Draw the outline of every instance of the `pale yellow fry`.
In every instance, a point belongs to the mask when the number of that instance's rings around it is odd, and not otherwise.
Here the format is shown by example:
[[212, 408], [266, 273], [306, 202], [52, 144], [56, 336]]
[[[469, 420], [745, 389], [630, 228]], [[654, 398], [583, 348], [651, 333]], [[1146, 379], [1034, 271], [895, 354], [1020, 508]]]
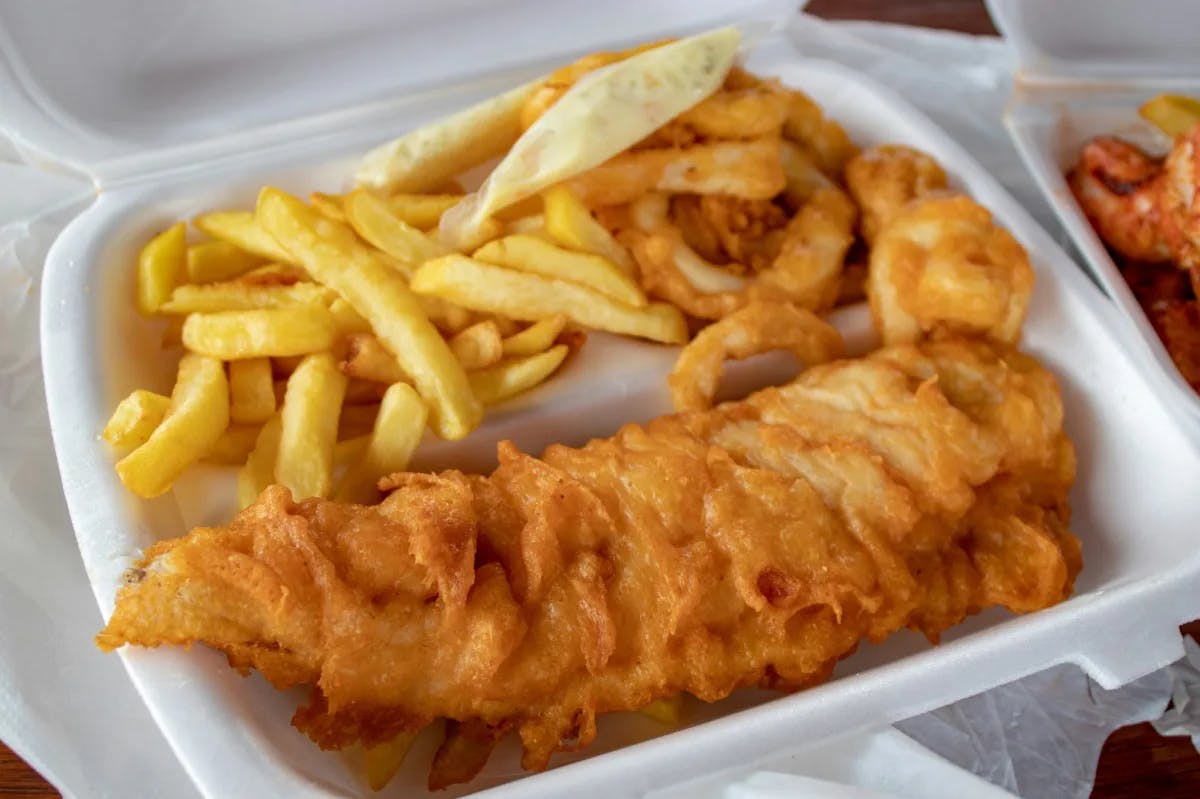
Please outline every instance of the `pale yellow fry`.
[[179, 222], [155, 236], [140, 252], [137, 265], [136, 297], [137, 307], [141, 313], [149, 315], [157, 312], [162, 304], [168, 300], [175, 289], [183, 280], [186, 272], [186, 224]]
[[636, 282], [612, 262], [602, 256], [564, 249], [539, 237], [527, 235], [511, 235], [488, 243], [473, 254], [475, 259], [521, 271], [572, 282], [589, 287], [628, 305], [641, 308], [647, 306], [647, 299]]
[[449, 194], [396, 194], [386, 199], [386, 205], [395, 217], [411, 226], [423, 230], [436, 228], [442, 214], [461, 199], [461, 195]]
[[160, 313], [175, 314], [210, 313], [222, 311], [278, 308], [297, 305], [326, 304], [331, 303], [335, 295], [328, 289], [313, 283], [300, 283], [284, 286], [265, 286], [247, 285], [237, 281], [199, 285], [182, 285], [175, 289], [170, 299], [159, 307]]
[[169, 397], [146, 390], [138, 389], [132, 392], [118, 404], [105, 427], [102, 436], [105, 441], [118, 448], [130, 448], [139, 446], [147, 441], [169, 411], [171, 401]]
[[275, 469], [276, 482], [289, 488], [295, 500], [313, 497], [327, 497], [332, 487], [333, 452], [337, 437], [338, 419], [348, 380], [338, 369], [332, 355], [327, 352], [307, 356], [289, 379], [284, 403], [280, 414], [281, 434]]
[[204, 214], [193, 219], [192, 224], [199, 230], [216, 239], [230, 243], [243, 250], [260, 256], [268, 260], [289, 263], [296, 262], [291, 254], [257, 223], [253, 212], [237, 211], [218, 211]]
[[544, 211], [543, 216], [545, 231], [556, 241], [566, 247], [603, 256], [615, 264], [628, 275], [636, 274], [636, 265], [629, 251], [602, 225], [598, 222], [587, 208], [566, 186], [558, 185], [543, 192]]
[[492, 320], [486, 320], [466, 328], [451, 338], [449, 342], [452, 351], [467, 371], [484, 368], [498, 362], [503, 355], [503, 343], [498, 326]]
[[426, 425], [427, 409], [420, 397], [412, 387], [404, 383], [397, 383], [389, 387], [382, 400], [372, 433], [362, 458], [350, 467], [338, 487], [335, 497], [338, 501], [369, 504], [377, 503], [380, 495], [376, 485], [380, 477], [404, 470], [420, 442]]
[[1200, 122], [1200, 99], [1176, 94], [1161, 94], [1143, 104], [1139, 109], [1139, 114], [1169, 136], [1175, 137], [1185, 135]]
[[327, 194], [319, 192], [312, 192], [309, 196], [310, 203], [317, 210], [331, 219], [344, 222], [346, 219], [343, 207], [344, 195]]
[[270, 263], [251, 270], [237, 277], [234, 282], [245, 285], [254, 286], [287, 286], [302, 282], [311, 281], [311, 279], [303, 269], [293, 264]]
[[527, 328], [502, 340], [502, 352], [504, 356], [517, 356], [532, 355], [547, 350], [554, 342], [565, 327], [567, 320], [566, 316], [562, 314], [555, 315], [536, 322]]
[[336, 331], [338, 336], [360, 333], [371, 333], [371, 325], [350, 304], [343, 299], [339, 298], [330, 303], [330, 311], [333, 316]]
[[304, 267], [319, 281], [333, 288], [369, 322], [377, 336], [396, 357], [403, 371], [411, 377], [423, 398], [430, 404], [433, 430], [444, 439], [460, 439], [476, 427], [482, 418], [482, 407], [472, 392], [464, 371], [444, 340], [422, 311], [420, 300], [409, 290], [403, 276], [379, 262], [356, 238], [349, 228], [321, 217], [298, 200], [277, 189], [267, 188], [259, 195], [258, 214], [262, 225], [291, 249]]
[[335, 471], [340, 468], [347, 468], [352, 464], [360, 459], [365, 451], [370, 439], [370, 434], [366, 433], [356, 437], [340, 440], [334, 446], [334, 463]]
[[229, 422], [228, 386], [224, 366], [218, 359], [188, 352], [181, 359], [168, 413], [147, 441], [117, 463], [116, 470], [125, 486], [142, 498], [150, 498], [166, 492], [174, 481], [189, 465], [203, 457], [222, 434]]
[[269, 358], [263, 357], [231, 361], [228, 366], [230, 389], [230, 416], [233, 423], [252, 425], [265, 423], [276, 411], [272, 366]]
[[227, 280], [244, 274], [263, 264], [265, 260], [260, 256], [245, 251], [226, 241], [215, 240], [188, 246], [186, 254], [186, 266], [188, 282], [199, 284]]
[[579, 285], [482, 263], [460, 255], [450, 255], [425, 263], [414, 276], [411, 285], [414, 292], [440, 296], [472, 310], [494, 313], [526, 321], [535, 321], [561, 313], [570, 320], [584, 327], [674, 344], [685, 343], [688, 337], [686, 321], [677, 307], [662, 303], [652, 303], [644, 308], [635, 308]]
[[374, 336], [367, 334], [357, 334], [346, 337], [346, 357], [338, 364], [341, 371], [348, 376], [388, 384], [402, 381], [406, 378], [395, 358]]
[[419, 732], [404, 732], [387, 742], [364, 748], [364, 764], [366, 777], [369, 787], [376, 792], [382, 790], [396, 774], [405, 760]]
[[555, 371], [567, 356], [569, 349], [566, 345], [558, 345], [544, 352], [504, 362], [484, 370], [470, 373], [471, 385], [477, 396], [485, 405], [495, 404], [525, 391], [541, 383]]
[[263, 490], [274, 482], [274, 472], [281, 434], [281, 414], [275, 413], [261, 428], [255, 441], [254, 447], [248, 456], [244, 466], [238, 471], [237, 484], [238, 506], [240, 511], [252, 504]]
[[683, 697], [680, 693], [670, 697], [655, 700], [642, 707], [639, 712], [648, 717], [663, 724], [676, 725], [682, 720], [683, 704]]
[[334, 342], [336, 331], [332, 314], [319, 304], [271, 309], [228, 311], [205, 314], [193, 314], [187, 317], [182, 334], [184, 346], [191, 351], [226, 360], [268, 356], [288, 356], [301, 355], [328, 350]]
[[344, 207], [347, 220], [356, 233], [373, 246], [397, 260], [399, 268], [409, 276], [416, 267], [425, 261], [451, 251], [432, 237], [395, 216], [385, 201], [370, 192], [360, 189], [352, 192], [345, 198]]
[[204, 456], [203, 460], [207, 462], [225, 465], [243, 465], [254, 447], [262, 425], [252, 424], [230, 424]]

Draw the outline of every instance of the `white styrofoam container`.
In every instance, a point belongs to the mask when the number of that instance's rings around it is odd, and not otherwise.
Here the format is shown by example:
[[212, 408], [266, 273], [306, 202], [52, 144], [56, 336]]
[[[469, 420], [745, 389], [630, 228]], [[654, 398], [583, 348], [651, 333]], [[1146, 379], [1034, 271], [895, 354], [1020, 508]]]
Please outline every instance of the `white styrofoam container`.
[[[120, 486], [99, 433], [116, 399], [137, 386], [168, 390], [172, 368], [158, 357], [158, 326], [137, 316], [131, 302], [134, 254], [150, 234], [172, 220], [215, 207], [248, 206], [263, 182], [301, 192], [342, 187], [358, 154], [375, 143], [528, 77], [549, 57], [668, 34], [676, 21], [708, 26], [732, 17], [737, 4], [645, 0], [617, 14], [537, 0], [505, 4], [459, 0], [419, 20], [445, 34], [450, 12], [478, 23], [462, 30], [456, 59], [436, 51], [429, 35], [403, 28], [394, 3], [357, 0], [323, 26], [288, 14], [277, 0], [246, 10], [230, 0], [195, 7], [180, 20], [160, 18], [159, 4], [120, 0], [164, 41], [129, 23], [103, 25], [114, 5], [105, 5], [64, 63], [56, 49], [35, 48], [44, 19], [19, 2], [0, 8], [0, 92], [6, 132], [30, 151], [95, 178], [98, 198], [58, 239], [47, 259], [42, 300], [42, 349], [48, 405], [66, 498], [90, 581], [106, 617], [129, 560], [148, 542], [227, 515], [232, 493], [229, 481], [200, 469], [153, 503], [135, 500]], [[950, 632], [938, 649], [905, 632], [846, 659], [828, 684], [791, 696], [746, 690], [717, 705], [690, 704], [687, 728], [672, 733], [633, 713], [603, 718], [597, 743], [581, 753], [556, 757], [547, 773], [525, 777], [517, 766], [514, 740], [505, 741], [481, 777], [458, 792], [494, 786], [491, 796], [629, 795], [755, 761], [796, 744], [887, 724], [1062, 662], [1077, 663], [1110, 688], [1176, 660], [1182, 653], [1177, 624], [1194, 615], [1200, 571], [1194, 536], [1200, 513], [1188, 476], [1200, 474], [1200, 456], [1125, 351], [1117, 312], [1001, 187], [927, 119], [897, 96], [849, 69], [803, 58], [781, 35], [765, 40], [748, 65], [808, 91], [862, 143], [901, 142], [935, 153], [958, 185], [991, 209], [1029, 250], [1039, 281], [1026, 328], [1025, 345], [1061, 377], [1069, 431], [1079, 451], [1079, 480], [1072, 499], [1086, 564], [1073, 599], [1024, 618], [986, 612]], [[121, 651], [131, 677], [190, 775], [207, 796], [358, 796], [366, 791], [339, 754], [321, 752], [287, 723], [301, 694], [276, 692], [258, 677], [240, 678], [213, 651]], [[464, 464], [484, 469], [502, 436], [534, 451], [555, 439], [575, 443], [668, 410], [664, 379], [675, 354], [672, 349], [596, 335], [562, 376], [498, 411], [466, 441], [423, 446], [417, 465]], [[434, 738], [424, 735], [385, 796], [422, 791]], [[871, 344], [868, 316], [862, 306], [839, 312], [835, 320], [859, 350]], [[748, 361], [734, 376], [748, 383], [784, 374], [779, 359]], [[280, 76], [309, 68], [311, 53], [327, 56], [320, 70], [299, 73], [300, 88]], [[61, 76], [94, 62], [82, 90]], [[50, 19], [72, 4], [43, 0]], [[506, 68], [484, 79], [478, 72], [494, 63]]]
[[1117, 135], [1164, 154], [1171, 142], [1137, 115], [1139, 105], [1164, 91], [1200, 95], [1200, 5], [1192, 0], [1058, 0], [1052, 4], [1031, 0], [988, 0], [993, 17], [1015, 49], [1019, 66], [1014, 94], [1005, 115], [1006, 126], [1033, 177], [1098, 280], [1122, 312], [1123, 336], [1159, 391], [1184, 419], [1189, 435], [1200, 441], [1200, 395], [1183, 379], [1098, 234], [1089, 223], [1064, 178], [1086, 142], [1098, 135]]

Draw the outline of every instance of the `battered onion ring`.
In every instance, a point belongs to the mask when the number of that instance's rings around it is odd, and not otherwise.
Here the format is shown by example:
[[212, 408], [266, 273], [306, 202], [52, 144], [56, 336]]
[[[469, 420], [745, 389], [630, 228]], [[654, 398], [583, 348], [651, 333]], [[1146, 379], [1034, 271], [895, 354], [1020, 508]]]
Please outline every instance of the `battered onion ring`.
[[843, 355], [844, 344], [838, 331], [811, 312], [787, 303], [775, 302], [752, 302], [701, 331], [682, 351], [668, 379], [675, 412], [701, 411], [711, 408], [723, 370], [723, 363], [730, 358], [738, 360], [777, 349], [789, 350], [804, 364], [810, 366], [830, 361]]

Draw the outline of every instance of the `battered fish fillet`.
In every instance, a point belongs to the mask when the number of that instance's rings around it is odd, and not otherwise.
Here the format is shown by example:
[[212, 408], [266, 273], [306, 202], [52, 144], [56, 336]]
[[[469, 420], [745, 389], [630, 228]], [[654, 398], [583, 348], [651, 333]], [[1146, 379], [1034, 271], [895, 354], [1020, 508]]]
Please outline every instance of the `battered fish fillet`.
[[1078, 541], [1068, 529], [1067, 493], [1074, 478], [1073, 449], [1062, 429], [1062, 408], [1056, 380], [1032, 358], [995, 344], [948, 339], [880, 350], [869, 357], [811, 367], [792, 383], [705, 411], [666, 416], [576, 449], [554, 444], [539, 460], [503, 443], [492, 475], [399, 473], [383, 481], [391, 496], [374, 508], [313, 499], [293, 503], [285, 489], [273, 486], [227, 527], [201, 529], [151, 547], [132, 573], [98, 642], [101, 648], [202, 642], [225, 652], [234, 668], [259, 670], [278, 687], [312, 685], [311, 702], [296, 713], [293, 723], [325, 748], [378, 743], [442, 717], [452, 720], [440, 760], [463, 746], [480, 757], [455, 771], [434, 773], [433, 788], [472, 777], [497, 737], [519, 734], [525, 769], [545, 769], [553, 753], [589, 744], [599, 714], [636, 708], [683, 691], [712, 702], [745, 685], [793, 690], [824, 680], [863, 637], [875, 641], [908, 626], [936, 640], [941, 631], [983, 608], [998, 604], [1025, 613], [1067, 598], [1081, 565]]

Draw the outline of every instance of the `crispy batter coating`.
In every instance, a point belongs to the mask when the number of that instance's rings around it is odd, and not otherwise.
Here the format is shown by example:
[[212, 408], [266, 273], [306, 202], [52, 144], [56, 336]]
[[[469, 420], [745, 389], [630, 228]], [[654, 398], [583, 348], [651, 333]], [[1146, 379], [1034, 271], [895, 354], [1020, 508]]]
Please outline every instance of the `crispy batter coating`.
[[234, 667], [260, 669], [276, 686], [312, 685], [312, 699], [292, 720], [324, 748], [377, 743], [443, 716], [456, 722], [439, 758], [452, 773], [434, 773], [434, 785], [470, 778], [499, 734], [519, 734], [526, 769], [543, 769], [554, 752], [586, 745], [594, 736], [598, 714], [634, 708], [683, 691], [712, 702], [745, 685], [795, 689], [824, 679], [863, 636], [876, 641], [907, 625], [935, 639], [942, 630], [990, 604], [1027, 612], [1064, 599], [1080, 566], [1078, 544], [1067, 528], [1074, 463], [1055, 379], [1030, 357], [979, 341], [949, 340], [882, 349], [871, 356], [812, 367], [793, 382], [708, 411], [666, 416], [576, 449], [554, 444], [538, 459], [501, 444], [498, 468], [487, 478], [456, 473], [392, 475], [381, 486], [393, 493], [379, 506], [345, 505], [318, 499], [293, 502], [284, 488], [272, 487], [227, 527], [200, 529], [150, 548], [134, 570], [98, 643], [103, 648], [201, 642], [225, 651]]
[[905, 210], [914, 200], [945, 191], [947, 187], [947, 178], [939, 164], [930, 156], [916, 149], [900, 145], [881, 145], [864, 150], [846, 165], [846, 182], [851, 195], [862, 211], [861, 232], [867, 243], [873, 245], [876, 237], [889, 222]]

